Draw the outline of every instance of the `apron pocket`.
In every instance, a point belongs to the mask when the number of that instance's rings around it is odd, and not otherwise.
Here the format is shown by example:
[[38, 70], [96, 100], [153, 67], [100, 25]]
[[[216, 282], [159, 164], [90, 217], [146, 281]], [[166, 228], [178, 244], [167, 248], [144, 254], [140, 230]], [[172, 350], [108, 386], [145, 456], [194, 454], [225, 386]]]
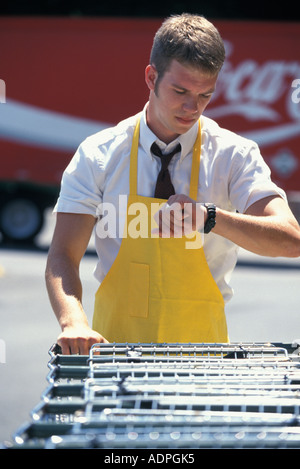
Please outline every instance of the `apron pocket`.
[[129, 315], [135, 317], [148, 318], [149, 300], [149, 278], [150, 266], [146, 264], [130, 263], [129, 268]]

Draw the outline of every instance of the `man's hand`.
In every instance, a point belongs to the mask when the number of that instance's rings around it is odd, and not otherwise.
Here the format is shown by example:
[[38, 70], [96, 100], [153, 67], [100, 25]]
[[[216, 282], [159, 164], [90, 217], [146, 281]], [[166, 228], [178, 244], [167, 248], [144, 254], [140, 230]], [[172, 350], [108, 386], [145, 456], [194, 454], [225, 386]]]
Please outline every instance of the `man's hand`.
[[60, 346], [62, 350], [62, 354], [68, 355], [73, 354], [88, 355], [90, 350], [91, 346], [96, 343], [108, 343], [108, 341], [97, 332], [92, 329], [88, 326], [81, 326], [79, 327], [66, 327], [61, 334], [57, 337], [57, 342]]
[[175, 194], [170, 197], [167, 202], [154, 216], [154, 219], [159, 227], [152, 231], [153, 234], [159, 234], [160, 237], [180, 237], [187, 236], [194, 232], [202, 229], [205, 223], [207, 216], [207, 211], [203, 204], [196, 202], [186, 195], [180, 194]]

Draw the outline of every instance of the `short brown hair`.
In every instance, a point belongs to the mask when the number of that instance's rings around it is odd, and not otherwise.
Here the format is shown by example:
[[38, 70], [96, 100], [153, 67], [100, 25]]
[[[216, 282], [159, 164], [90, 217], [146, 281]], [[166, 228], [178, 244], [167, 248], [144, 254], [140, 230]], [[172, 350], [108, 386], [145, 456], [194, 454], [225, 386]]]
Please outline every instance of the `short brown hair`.
[[150, 63], [155, 66], [158, 73], [158, 80], [160, 80], [172, 61], [174, 59], [183, 64], [191, 65], [200, 69], [212, 75], [216, 75], [220, 71], [225, 59], [225, 50], [223, 41], [216, 27], [202, 16], [194, 14], [184, 13], [180, 15], [172, 15], [164, 21], [155, 35], [150, 57]]

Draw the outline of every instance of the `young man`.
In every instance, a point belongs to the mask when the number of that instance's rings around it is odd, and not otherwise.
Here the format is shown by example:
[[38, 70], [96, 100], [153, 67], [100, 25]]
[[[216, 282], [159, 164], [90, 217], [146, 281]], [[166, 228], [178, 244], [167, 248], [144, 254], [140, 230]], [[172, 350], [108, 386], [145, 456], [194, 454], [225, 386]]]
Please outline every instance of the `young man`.
[[[185, 14], [168, 18], [156, 34], [145, 79], [150, 92], [149, 101], [141, 113], [84, 140], [63, 175], [61, 193], [56, 207], [57, 221], [46, 269], [46, 280], [51, 304], [62, 329], [58, 341], [64, 353], [87, 353], [94, 342], [228, 342], [224, 305], [232, 296], [229, 279], [236, 262], [238, 245], [260, 255], [296, 257], [300, 255], [300, 228], [288, 207], [283, 191], [270, 180], [270, 171], [265, 164], [255, 143], [221, 128], [213, 121], [201, 115], [212, 97], [225, 56], [223, 43], [216, 28], [201, 16]], [[93, 326], [89, 326], [81, 301], [80, 264], [96, 221], [96, 248], [99, 258], [95, 273], [100, 285], [96, 294]], [[106, 207], [114, 207], [113, 216], [118, 223], [104, 233], [102, 221], [106, 219]], [[175, 152], [163, 177], [161, 171], [168, 154], [176, 148]], [[163, 178], [171, 192], [158, 194], [157, 189]], [[160, 158], [152, 145], [155, 141], [164, 155]], [[153, 228], [154, 212], [159, 227]], [[203, 246], [196, 235], [202, 232]]]

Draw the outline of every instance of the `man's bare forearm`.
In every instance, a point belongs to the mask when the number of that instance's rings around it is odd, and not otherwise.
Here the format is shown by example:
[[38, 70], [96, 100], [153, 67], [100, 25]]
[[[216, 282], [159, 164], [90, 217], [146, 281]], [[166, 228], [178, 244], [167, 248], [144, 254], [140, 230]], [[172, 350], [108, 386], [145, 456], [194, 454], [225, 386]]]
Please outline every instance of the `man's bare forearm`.
[[79, 268], [74, 266], [72, 261], [65, 255], [61, 254], [57, 255], [49, 253], [49, 255], [46, 270], [46, 284], [50, 301], [54, 312], [62, 329], [80, 324], [87, 325], [87, 318], [82, 306], [82, 286], [79, 274]]
[[291, 214], [287, 212], [286, 216], [284, 215], [270, 214], [266, 216], [259, 216], [251, 213], [247, 214], [232, 213], [217, 209], [217, 222], [213, 232], [222, 236], [232, 241], [247, 250], [260, 255], [274, 257], [300, 257], [300, 230], [298, 224]]
[[63, 353], [75, 353], [88, 354], [90, 348], [93, 343], [107, 341], [98, 333], [90, 328], [82, 303], [82, 286], [79, 273], [79, 266], [86, 249], [96, 220], [90, 215], [66, 213], [58, 213], [53, 239], [49, 251], [45, 275], [46, 284], [51, 305], [61, 327], [62, 332], [57, 339], [57, 343], [62, 347]]
[[88, 320], [82, 305], [82, 287], [79, 275], [79, 269], [74, 266], [72, 262], [67, 256], [61, 255], [57, 258], [49, 254], [46, 272], [46, 282], [49, 298], [54, 312], [60, 325], [62, 333], [57, 337], [57, 342], [62, 348], [62, 354], [75, 354], [77, 353], [87, 355], [91, 347], [94, 343], [107, 342], [99, 333], [91, 329], [88, 323]]
[[[300, 257], [300, 227], [287, 204], [280, 196], [270, 196], [261, 199], [250, 206], [245, 214], [226, 211], [216, 206], [216, 224], [212, 232], [229, 240], [247, 250], [263, 256], [278, 257]], [[161, 236], [174, 236], [180, 232], [190, 233], [196, 229], [202, 231], [207, 218], [207, 213], [203, 203], [197, 203], [185, 195], [179, 194], [169, 198], [168, 203], [163, 206], [156, 215], [156, 220], [160, 227], [156, 232]], [[186, 204], [194, 207], [190, 211], [182, 210]]]

